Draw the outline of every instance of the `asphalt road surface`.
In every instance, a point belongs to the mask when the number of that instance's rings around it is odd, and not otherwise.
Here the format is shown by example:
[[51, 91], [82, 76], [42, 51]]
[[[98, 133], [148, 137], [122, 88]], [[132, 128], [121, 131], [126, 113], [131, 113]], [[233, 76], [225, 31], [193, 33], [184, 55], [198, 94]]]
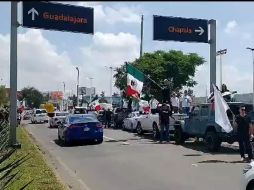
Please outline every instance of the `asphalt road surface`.
[[95, 190], [187, 190], [191, 189], [196, 190], [240, 190], [240, 180], [244, 163], [239, 162], [240, 158], [237, 147], [229, 146], [224, 146], [220, 153], [212, 154], [208, 152], [202, 143], [187, 142], [184, 146], [178, 146], [174, 144], [159, 144], [152, 141], [148, 135], [140, 137], [132, 133], [120, 130], [104, 129], [104, 142], [101, 144], [89, 144], [79, 143], [69, 147], [60, 146], [57, 140], [57, 129], [52, 129], [48, 128], [48, 124], [29, 124], [25, 126], [31, 135], [36, 139], [49, 161], [56, 170], [63, 181], [72, 189]]

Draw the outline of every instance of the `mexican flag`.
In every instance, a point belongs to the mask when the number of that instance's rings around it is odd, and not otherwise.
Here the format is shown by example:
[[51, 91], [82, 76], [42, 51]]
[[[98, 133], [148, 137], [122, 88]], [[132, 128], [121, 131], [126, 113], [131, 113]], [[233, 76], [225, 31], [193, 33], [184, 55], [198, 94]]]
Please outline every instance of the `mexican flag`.
[[131, 96], [135, 98], [140, 99], [140, 96], [142, 91], [144, 79], [144, 74], [140, 71], [131, 65], [130, 64], [126, 64], [127, 70], [127, 96]]

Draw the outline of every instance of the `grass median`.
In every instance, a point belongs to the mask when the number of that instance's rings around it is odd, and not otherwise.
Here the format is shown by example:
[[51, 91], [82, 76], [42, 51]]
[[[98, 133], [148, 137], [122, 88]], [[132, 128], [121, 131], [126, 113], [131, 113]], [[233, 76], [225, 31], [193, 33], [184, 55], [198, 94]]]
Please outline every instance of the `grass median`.
[[30, 190], [62, 190], [66, 189], [60, 182], [57, 178], [53, 171], [47, 164], [42, 153], [29, 136], [27, 132], [24, 128], [20, 127], [17, 130], [17, 137], [21, 144], [23, 148], [17, 150], [1, 163], [0, 170], [0, 189], [2, 188], [8, 190], [23, 190], [21, 189]]

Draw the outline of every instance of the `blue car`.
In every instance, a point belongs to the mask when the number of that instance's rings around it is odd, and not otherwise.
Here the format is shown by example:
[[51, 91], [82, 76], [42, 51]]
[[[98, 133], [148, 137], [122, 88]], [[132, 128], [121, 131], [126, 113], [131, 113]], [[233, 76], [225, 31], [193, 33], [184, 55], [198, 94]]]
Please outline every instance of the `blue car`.
[[62, 142], [67, 145], [71, 144], [72, 141], [85, 140], [94, 140], [99, 144], [103, 142], [103, 126], [93, 114], [75, 114], [67, 116], [65, 121], [61, 123], [59, 123], [58, 132], [58, 138], [60, 142]]

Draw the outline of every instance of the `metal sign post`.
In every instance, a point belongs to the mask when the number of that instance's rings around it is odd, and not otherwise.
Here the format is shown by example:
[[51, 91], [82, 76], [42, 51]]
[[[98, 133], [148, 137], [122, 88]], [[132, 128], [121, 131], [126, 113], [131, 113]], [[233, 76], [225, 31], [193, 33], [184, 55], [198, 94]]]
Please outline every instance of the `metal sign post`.
[[17, 11], [18, 3], [16, 2], [11, 2], [11, 23], [10, 48], [10, 126], [9, 141], [9, 145], [11, 146], [20, 147], [20, 143], [17, 143], [16, 134], [16, 128], [18, 124], [17, 121], [17, 29], [19, 25], [19, 24], [17, 20]]
[[220, 88], [222, 91], [222, 55], [223, 55], [227, 53], [227, 49], [225, 49], [217, 51], [216, 55], [219, 56], [220, 56]]
[[212, 84], [216, 84], [216, 20], [209, 20], [210, 28], [210, 42], [209, 40], [210, 48], [210, 93], [214, 92], [213, 91], [213, 87]]
[[[216, 20], [210, 20], [189, 18], [173, 17], [169, 17], [153, 15], [153, 39], [161, 41], [172, 41], [189, 42], [210, 43], [210, 92], [214, 91], [213, 90], [212, 84], [216, 84]], [[210, 23], [210, 39], [208, 42], [208, 26]]]

